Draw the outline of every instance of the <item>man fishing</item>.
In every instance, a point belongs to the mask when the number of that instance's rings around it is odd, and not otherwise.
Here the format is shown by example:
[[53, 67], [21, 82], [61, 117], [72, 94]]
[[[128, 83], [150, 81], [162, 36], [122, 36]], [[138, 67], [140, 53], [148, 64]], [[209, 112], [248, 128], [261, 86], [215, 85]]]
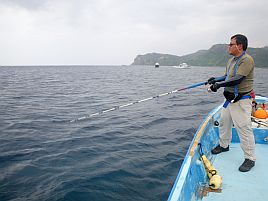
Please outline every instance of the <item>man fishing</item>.
[[245, 35], [237, 34], [231, 37], [228, 49], [229, 54], [233, 56], [228, 62], [227, 65], [225, 75], [222, 77], [208, 79], [207, 83], [211, 85], [210, 87], [211, 91], [216, 92], [220, 87], [224, 87], [224, 96], [226, 100], [221, 111], [220, 123], [219, 127], [220, 135], [219, 145], [212, 150], [212, 154], [220, 154], [218, 153], [229, 151], [229, 145], [231, 141], [232, 133], [232, 126], [234, 125], [238, 133], [240, 140], [240, 145], [244, 153], [245, 160], [239, 168], [239, 171], [246, 172], [250, 170], [254, 167], [256, 158], [255, 155], [255, 141], [251, 125], [252, 96], [254, 96], [253, 87], [254, 66], [254, 61], [252, 57], [246, 53], [248, 41]]

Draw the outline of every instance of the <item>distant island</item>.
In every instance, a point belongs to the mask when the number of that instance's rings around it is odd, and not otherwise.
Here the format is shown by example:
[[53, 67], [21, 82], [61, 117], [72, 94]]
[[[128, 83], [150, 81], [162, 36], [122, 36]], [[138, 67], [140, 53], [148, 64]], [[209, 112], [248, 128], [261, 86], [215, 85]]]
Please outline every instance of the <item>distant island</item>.
[[[200, 50], [192, 54], [181, 56], [172, 55], [168, 54], [154, 53], [149, 53], [144, 55], [140, 55], [136, 56], [132, 65], [150, 65], [154, 66], [155, 63], [159, 63], [160, 66], [176, 66], [182, 63], [186, 63], [192, 66], [225, 66], [230, 56], [227, 52], [227, 44], [215, 44], [210, 49], [206, 50]], [[268, 46], [261, 48], [254, 48], [248, 47], [247, 52], [254, 58], [256, 67], [264, 67], [268, 68]]]

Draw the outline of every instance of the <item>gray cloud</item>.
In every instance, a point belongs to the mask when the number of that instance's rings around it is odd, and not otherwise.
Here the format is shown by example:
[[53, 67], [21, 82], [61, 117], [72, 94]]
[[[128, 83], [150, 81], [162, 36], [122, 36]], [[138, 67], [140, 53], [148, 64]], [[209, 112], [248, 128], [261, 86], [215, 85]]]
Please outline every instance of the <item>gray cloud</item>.
[[2, 28], [0, 34], [0, 65], [39, 64], [130, 64], [136, 55], [151, 52], [159, 52], [180, 55], [194, 52], [200, 49], [206, 49], [216, 43], [228, 43], [230, 36], [236, 33], [243, 33], [248, 36], [250, 46], [259, 47], [267, 45], [268, 25], [266, 21], [268, 4], [266, 0], [253, 1], [247, 0], [220, 1], [200, 0], [177, 1], [173, 0], [146, 0], [42, 0], [0, 0], [0, 24]]
[[37, 9], [41, 9], [45, 6], [48, 1], [49, 0], [0, 0], [0, 4], [9, 6], [13, 7], [14, 6], [18, 6], [26, 9], [33, 10]]

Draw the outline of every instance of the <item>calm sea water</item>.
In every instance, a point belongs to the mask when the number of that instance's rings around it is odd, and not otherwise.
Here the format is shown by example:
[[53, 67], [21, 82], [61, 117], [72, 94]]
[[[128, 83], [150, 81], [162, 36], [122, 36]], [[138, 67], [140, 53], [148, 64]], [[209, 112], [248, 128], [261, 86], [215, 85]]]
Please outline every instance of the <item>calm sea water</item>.
[[[224, 68], [193, 67], [189, 69], [179, 69], [171, 67], [162, 67], [158, 69], [146, 66], [54, 66], [50, 67], [27, 66], [23, 67], [0, 67], [0, 201], [10, 200], [59, 201], [63, 200], [96, 201], [116, 200], [141, 201], [166, 200], [168, 196], [192, 138], [202, 120], [210, 110], [222, 102], [221, 93], [208, 93], [204, 86], [149, 101], [104, 114], [81, 122], [69, 123], [70, 120], [85, 116], [99, 111], [181, 88], [206, 80], [213, 75], [223, 75]], [[267, 89], [268, 85], [267, 81], [268, 69], [256, 69], [256, 93], [268, 96]]]

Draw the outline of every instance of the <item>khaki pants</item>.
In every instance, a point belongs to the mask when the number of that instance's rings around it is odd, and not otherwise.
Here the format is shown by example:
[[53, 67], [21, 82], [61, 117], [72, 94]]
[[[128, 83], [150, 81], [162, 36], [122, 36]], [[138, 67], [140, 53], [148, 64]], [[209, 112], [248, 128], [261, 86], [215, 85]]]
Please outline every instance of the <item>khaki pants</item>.
[[219, 131], [220, 129], [220, 146], [225, 148], [230, 144], [232, 136], [231, 134], [232, 126], [234, 125], [238, 133], [240, 140], [240, 145], [244, 153], [244, 157], [251, 160], [255, 161], [256, 160], [255, 153], [255, 141], [251, 125], [251, 120], [252, 100], [250, 99], [244, 99], [235, 103], [231, 103], [226, 107], [228, 108], [222, 108], [220, 122]]

